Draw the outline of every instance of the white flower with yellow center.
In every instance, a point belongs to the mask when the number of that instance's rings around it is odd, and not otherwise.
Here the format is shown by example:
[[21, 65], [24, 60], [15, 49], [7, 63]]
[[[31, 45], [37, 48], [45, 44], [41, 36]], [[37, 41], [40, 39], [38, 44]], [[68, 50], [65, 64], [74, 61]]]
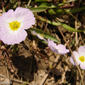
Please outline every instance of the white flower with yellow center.
[[27, 35], [26, 31], [25, 30], [25, 29], [29, 29], [31, 26], [35, 24], [35, 19], [33, 14], [32, 11], [26, 8], [19, 7], [15, 9], [17, 10], [13, 11], [12, 9], [7, 12], [3, 13], [1, 17], [0, 15], [0, 39], [6, 44], [10, 44], [8, 45], [13, 44], [18, 44], [23, 41], [24, 41]]
[[[80, 65], [81, 69], [85, 69], [85, 46], [80, 46], [78, 49], [78, 51], [74, 51], [73, 54], [74, 59], [75, 58], [77, 65]], [[73, 65], [76, 65], [75, 62], [74, 62], [72, 57], [71, 56], [70, 60]]]

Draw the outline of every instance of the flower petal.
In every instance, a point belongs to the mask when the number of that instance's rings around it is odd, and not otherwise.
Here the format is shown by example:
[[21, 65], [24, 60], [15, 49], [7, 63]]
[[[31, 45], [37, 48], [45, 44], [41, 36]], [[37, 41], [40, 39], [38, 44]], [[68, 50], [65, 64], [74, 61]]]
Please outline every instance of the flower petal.
[[72, 57], [70, 57], [70, 62], [74, 65], [76, 65]]
[[84, 69], [85, 71], [85, 62], [84, 64], [80, 64], [81, 69]]
[[66, 47], [64, 45], [60, 44], [56, 46], [58, 47], [56, 49], [58, 50], [59, 54], [65, 54], [69, 52], [68, 48], [67, 50]]
[[74, 51], [73, 52], [73, 56], [75, 59], [77, 64], [79, 65], [81, 62], [79, 59], [80, 56], [78, 52]]
[[78, 51], [80, 55], [81, 56], [85, 56], [85, 46], [80, 46], [78, 49]]
[[69, 52], [68, 48], [67, 50], [65, 46], [61, 44], [57, 45], [51, 40], [48, 40], [48, 45], [52, 51], [56, 53], [57, 54], [62, 54], [63, 55]]
[[26, 31], [24, 30], [20, 30], [20, 31], [13, 33], [11, 33], [7, 31], [1, 31], [0, 36], [1, 36], [1, 40], [6, 44], [10, 45], [13, 44], [11, 45], [15, 44], [18, 44], [23, 41], [24, 41], [27, 35]]
[[24, 29], [27, 29], [31, 27], [31, 26], [35, 24], [35, 18], [31, 10], [26, 8], [18, 7], [15, 11], [15, 17], [20, 20], [22, 19], [23, 21], [23, 25]]
[[57, 49], [56, 50], [57, 46], [53, 41], [48, 39], [47, 43], [48, 41], [48, 45], [52, 51], [58, 54], [58, 50]]
[[8, 18], [8, 17], [11, 18], [9, 17], [14, 16], [14, 12], [11, 8], [8, 12], [4, 12], [2, 15], [3, 17]]
[[2, 17], [5, 22], [10, 22], [14, 20], [15, 20], [14, 13], [14, 12], [11, 8], [9, 11], [2, 14]]

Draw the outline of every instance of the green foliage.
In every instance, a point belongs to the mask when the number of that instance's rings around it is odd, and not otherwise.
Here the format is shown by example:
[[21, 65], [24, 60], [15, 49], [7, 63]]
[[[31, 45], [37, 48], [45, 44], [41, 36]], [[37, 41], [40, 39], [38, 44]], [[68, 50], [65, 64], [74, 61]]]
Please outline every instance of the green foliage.
[[50, 5], [47, 3], [43, 3], [38, 6], [39, 7], [29, 8], [34, 12], [42, 12], [47, 10], [48, 9], [55, 8], [55, 6], [54, 5]]
[[49, 0], [35, 0], [35, 2], [47, 2]]
[[54, 37], [47, 33], [42, 31], [43, 30], [37, 29], [39, 28], [33, 29], [32, 27], [31, 31], [34, 31], [38, 34], [44, 37], [44, 38], [52, 40], [56, 42], [56, 43], [60, 43], [60, 41]]
[[54, 22], [56, 21], [52, 21], [42, 18], [43, 17], [38, 17], [40, 20], [50, 24], [56, 26], [61, 26], [65, 29], [71, 32], [84, 32], [85, 30], [77, 30], [74, 28], [66, 24], [62, 23], [58, 21]]

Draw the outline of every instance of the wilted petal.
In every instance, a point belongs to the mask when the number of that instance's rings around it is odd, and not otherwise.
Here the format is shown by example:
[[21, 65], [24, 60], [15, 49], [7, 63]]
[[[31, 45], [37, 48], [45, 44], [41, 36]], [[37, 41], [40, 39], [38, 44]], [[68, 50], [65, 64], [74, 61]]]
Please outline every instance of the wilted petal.
[[36, 35], [39, 39], [44, 40], [44, 37], [34, 31], [30, 32], [34, 35]]
[[65, 54], [69, 52], [68, 48], [67, 50], [66, 47], [64, 45], [60, 44], [58, 45], [57, 45], [56, 49], [57, 49], [59, 54]]
[[58, 50], [57, 49], [56, 50], [57, 46], [52, 40], [48, 40], [48, 45], [52, 51], [58, 54]]
[[63, 55], [69, 52], [68, 48], [67, 50], [65, 46], [61, 44], [57, 45], [51, 40], [48, 40], [48, 45], [52, 51], [56, 53], [57, 54], [62, 54]]

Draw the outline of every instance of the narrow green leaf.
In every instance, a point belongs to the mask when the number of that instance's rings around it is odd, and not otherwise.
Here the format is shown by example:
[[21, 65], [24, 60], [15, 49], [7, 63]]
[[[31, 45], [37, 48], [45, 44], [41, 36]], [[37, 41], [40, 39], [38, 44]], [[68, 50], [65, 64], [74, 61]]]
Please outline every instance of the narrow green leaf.
[[34, 12], [42, 12], [48, 9], [46, 8], [48, 7], [38, 7], [36, 8], [29, 8]]
[[50, 6], [45, 6], [47, 5], [43, 6], [45, 5], [39, 7], [33, 8], [29, 8], [34, 12], [42, 12], [48, 9], [52, 9], [55, 8], [55, 12], [60, 14], [67, 13], [77, 13], [83, 11], [85, 11], [85, 6], [83, 6], [79, 8], [68, 9], [64, 9], [58, 8], [59, 6], [52, 5]]
[[48, 3], [42, 3], [37, 7], [49, 7], [50, 4]]
[[35, 0], [35, 2], [47, 2], [49, 0]]
[[31, 28], [31, 29], [29, 30], [34, 31], [38, 34], [39, 34], [45, 38], [48, 39], [55, 41], [56, 43], [60, 43], [61, 42], [54, 37], [49, 34], [44, 32], [41, 30], [36, 28], [36, 29]]
[[61, 26], [65, 29], [71, 32], [84, 32], [85, 30], [77, 30], [74, 28], [66, 24], [59, 22], [51, 21], [43, 18], [39, 16], [38, 17], [39, 21], [40, 20], [48, 23], [55, 26]]
[[50, 15], [55, 15], [56, 13], [53, 9], [49, 9], [48, 12]]
[[49, 6], [45, 5], [46, 6], [42, 6], [34, 8], [29, 8], [34, 12], [42, 12], [48, 9], [49, 8], [55, 8], [55, 6], [53, 5]]
[[73, 32], [81, 32], [85, 31], [85, 30], [77, 30], [74, 28], [73, 28], [70, 26], [66, 24], [59, 22], [57, 23], [60, 23], [61, 26], [67, 30]]
[[77, 13], [83, 11], [85, 11], [85, 6], [82, 6], [82, 7], [70, 9], [65, 10], [65, 12], [70, 13]]

